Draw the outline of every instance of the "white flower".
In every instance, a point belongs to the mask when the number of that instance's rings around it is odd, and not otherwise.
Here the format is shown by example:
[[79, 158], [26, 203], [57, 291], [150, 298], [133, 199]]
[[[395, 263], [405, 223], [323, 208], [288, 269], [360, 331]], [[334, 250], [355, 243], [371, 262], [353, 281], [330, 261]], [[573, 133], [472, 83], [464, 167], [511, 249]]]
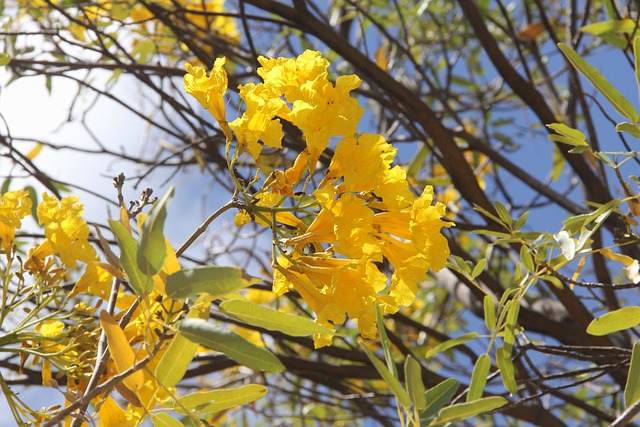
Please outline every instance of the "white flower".
[[639, 283], [640, 281], [640, 268], [638, 260], [632, 260], [634, 261], [625, 268], [627, 277], [635, 284]]
[[574, 258], [576, 249], [576, 240], [569, 236], [568, 232], [564, 231], [560, 231], [560, 232], [554, 235], [554, 239], [560, 244], [562, 252], [566, 259], [570, 261]]

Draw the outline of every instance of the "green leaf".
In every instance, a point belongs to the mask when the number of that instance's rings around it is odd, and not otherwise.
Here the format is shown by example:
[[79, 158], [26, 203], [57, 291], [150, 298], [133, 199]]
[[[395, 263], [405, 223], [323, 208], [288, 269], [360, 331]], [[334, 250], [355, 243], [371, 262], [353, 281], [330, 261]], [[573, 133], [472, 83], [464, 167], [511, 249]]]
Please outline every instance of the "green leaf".
[[239, 363], [252, 369], [260, 371], [280, 372], [284, 370], [284, 366], [276, 356], [267, 350], [254, 344], [237, 334], [227, 329], [202, 319], [188, 318], [179, 323], [178, 329], [184, 336], [190, 340], [206, 347], [220, 352]]
[[486, 384], [487, 378], [491, 365], [491, 360], [489, 355], [485, 353], [479, 357], [475, 364], [471, 379], [467, 396], [467, 402], [471, 402], [477, 400], [482, 397], [483, 390]]
[[430, 151], [429, 146], [425, 143], [423, 143], [420, 148], [420, 149], [416, 154], [414, 158], [411, 162], [407, 170], [406, 175], [408, 177], [415, 177], [421, 169], [424, 162]]
[[560, 43], [558, 45], [560, 49], [577, 70], [581, 72], [592, 84], [611, 104], [619, 113], [633, 122], [638, 122], [639, 116], [634, 106], [619, 92], [592, 66], [583, 59], [570, 47], [564, 44]]
[[399, 404], [405, 408], [409, 408], [411, 405], [411, 400], [407, 392], [403, 388], [398, 379], [394, 377], [387, 367], [384, 365], [362, 341], [360, 345], [363, 350], [378, 372], [390, 388], [397, 400]]
[[119, 247], [121, 252], [120, 258], [121, 264], [128, 277], [129, 283], [136, 294], [140, 296], [149, 294], [153, 288], [153, 281], [139, 269], [137, 263], [137, 245], [135, 239], [129, 233], [125, 226], [117, 221], [112, 220], [108, 220], [109, 225], [116, 238]]
[[174, 410], [181, 414], [185, 414], [186, 410], [195, 412], [198, 414], [205, 414], [225, 410], [237, 406], [252, 402], [265, 396], [269, 392], [266, 386], [255, 384], [250, 384], [238, 388], [213, 390], [204, 392], [197, 392], [181, 397], [174, 405]]
[[482, 258], [476, 265], [473, 269], [471, 273], [471, 277], [474, 278], [478, 277], [481, 274], [485, 267], [487, 263], [487, 258]]
[[166, 288], [167, 294], [170, 298], [177, 299], [186, 298], [199, 295], [203, 293], [207, 293], [212, 296], [218, 296], [250, 286], [258, 281], [245, 274], [244, 270], [236, 267], [211, 266], [189, 269], [184, 269], [172, 274], [167, 277]]
[[637, 21], [628, 18], [627, 19], [606, 21], [587, 25], [580, 28], [581, 32], [589, 33], [598, 36], [608, 33], [615, 32], [630, 34], [637, 30]]
[[463, 335], [459, 337], [451, 339], [441, 343], [427, 352], [425, 358], [432, 358], [437, 354], [444, 351], [454, 347], [465, 343], [469, 341], [479, 337], [479, 334], [475, 332], [471, 332]]
[[504, 334], [503, 333], [504, 346], [509, 356], [510, 355], [515, 341], [515, 327], [519, 313], [520, 307], [519, 300], [512, 300], [509, 304], [507, 311]]
[[513, 220], [510, 215], [507, 209], [503, 204], [498, 201], [494, 201], [494, 206], [500, 218], [504, 224], [510, 226], [513, 222]]
[[308, 336], [315, 333], [328, 334], [333, 332], [308, 318], [281, 312], [268, 308], [243, 300], [228, 300], [220, 304], [220, 309], [227, 315], [251, 325], [258, 326], [269, 330], [281, 332], [291, 336]]
[[31, 199], [32, 203], [31, 212], [34, 219], [38, 218], [37, 213], [38, 202], [38, 198], [36, 189], [32, 186], [27, 186], [26, 185], [25, 190], [29, 191], [29, 198]]
[[634, 327], [640, 324], [640, 307], [636, 306], [629, 306], [605, 314], [593, 320], [588, 326], [586, 332], [592, 335], [601, 336]]
[[9, 54], [5, 53], [0, 53], [0, 66], [5, 66], [9, 64], [11, 60], [11, 56]]
[[162, 198], [156, 202], [143, 222], [138, 243], [138, 255], [137, 260], [138, 268], [150, 276], [157, 274], [161, 269], [167, 254], [166, 251], [166, 245], [163, 230], [167, 212], [167, 208], [173, 198], [174, 190], [172, 186], [167, 193]]
[[551, 129], [557, 133], [548, 135], [548, 139], [555, 141], [578, 147], [589, 147], [589, 145], [586, 141], [586, 135], [580, 131], [572, 128], [566, 125], [559, 123], [553, 123], [546, 126]]
[[387, 367], [394, 377], [397, 379], [399, 378], [393, 355], [390, 341], [388, 337], [384, 323], [383, 318], [378, 305], [376, 305], [377, 324], [380, 335], [380, 342], [383, 348], [386, 364], [387, 362]]
[[493, 396], [491, 397], [484, 398], [471, 402], [453, 405], [442, 409], [439, 414], [434, 423], [445, 423], [458, 422], [501, 407], [507, 404], [508, 400], [499, 396]]
[[638, 401], [640, 398], [640, 341], [636, 341], [633, 347], [630, 364], [628, 376], [624, 392], [625, 405], [628, 408]]
[[524, 245], [522, 245], [520, 251], [520, 257], [522, 261], [522, 263], [527, 270], [531, 272], [535, 271], [535, 264], [532, 256], [530, 252], [528, 247]]
[[496, 325], [496, 310], [493, 298], [489, 295], [485, 295], [483, 300], [484, 310], [484, 315], [485, 323], [487, 327], [490, 331], [495, 329]]
[[627, 122], [623, 122], [616, 125], [615, 130], [618, 132], [625, 132], [636, 138], [640, 138], [640, 128], [632, 123]]
[[512, 361], [510, 355], [504, 348], [498, 348], [496, 355], [496, 361], [501, 375], [502, 381], [505, 387], [512, 396], [517, 392], [518, 388], [517, 382], [515, 378], [515, 369]]
[[164, 412], [159, 413], [155, 414], [151, 417], [152, 424], [153, 422], [154, 427], [184, 427], [184, 424], [172, 417], [168, 414]]
[[159, 362], [155, 370], [155, 376], [157, 381], [166, 387], [174, 387], [184, 376], [199, 347], [199, 344], [188, 339], [182, 334], [178, 332], [174, 337]]
[[419, 415], [423, 418], [430, 418], [434, 416], [448, 403], [449, 403], [456, 393], [460, 383], [454, 379], [447, 379], [426, 391], [425, 395], [427, 403], [427, 408]]
[[424, 410], [427, 406], [427, 400], [425, 396], [426, 390], [422, 378], [422, 368], [419, 362], [410, 355], [408, 355], [406, 359], [404, 367], [405, 373], [405, 379], [409, 395], [415, 408], [419, 410]]

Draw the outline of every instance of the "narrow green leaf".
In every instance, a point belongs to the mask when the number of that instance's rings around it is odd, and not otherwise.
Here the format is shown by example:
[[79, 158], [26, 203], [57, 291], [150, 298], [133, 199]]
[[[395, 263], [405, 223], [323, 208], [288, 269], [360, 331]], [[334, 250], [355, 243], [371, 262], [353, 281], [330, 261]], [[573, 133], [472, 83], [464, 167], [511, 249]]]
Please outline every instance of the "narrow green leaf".
[[588, 326], [586, 332], [592, 335], [601, 336], [634, 327], [640, 324], [640, 307], [636, 306], [630, 306], [609, 312], [593, 320]]
[[589, 33], [598, 36], [606, 33], [617, 32], [628, 34], [630, 34], [637, 30], [637, 24], [635, 20], [627, 18], [628, 19], [606, 21], [587, 25], [580, 28], [581, 32]]
[[386, 363], [389, 370], [396, 379], [399, 379], [397, 370], [393, 356], [390, 340], [389, 340], [384, 323], [383, 318], [378, 305], [376, 305], [377, 324], [380, 336], [380, 342], [383, 348]]
[[471, 273], [471, 277], [474, 278], [478, 277], [481, 274], [485, 267], [487, 263], [487, 258], [482, 258], [476, 265], [473, 269]]
[[504, 348], [498, 348], [496, 355], [496, 361], [501, 375], [502, 381], [505, 387], [512, 396], [517, 392], [518, 388], [517, 382], [515, 378], [515, 369], [512, 361], [510, 355]]
[[[500, 218], [499, 218], [492, 213], [478, 205], [474, 205], [473, 209], [479, 212], [492, 220], [497, 223], [501, 222]], [[507, 233], [506, 236], [510, 236]]]
[[186, 414], [185, 410], [195, 412], [200, 415], [225, 410], [237, 406], [252, 402], [265, 396], [269, 392], [266, 386], [255, 384], [250, 384], [238, 388], [213, 390], [204, 392], [197, 392], [181, 397], [174, 405], [174, 410], [181, 414]]
[[406, 174], [407, 177], [412, 177], [416, 176], [419, 171], [420, 171], [425, 160], [431, 150], [427, 144], [423, 143], [420, 149], [415, 156], [409, 165]]
[[522, 245], [520, 251], [520, 255], [522, 262], [522, 263], [527, 270], [531, 272], [535, 271], [535, 264], [532, 256], [530, 252], [528, 247], [524, 245]]
[[610, 82], [606, 79], [592, 66], [583, 59], [570, 47], [564, 44], [560, 43], [558, 45], [560, 49], [577, 70], [581, 72], [592, 84], [611, 104], [617, 111], [625, 117], [633, 122], [638, 122], [639, 116], [634, 106], [619, 92], [613, 86]]
[[503, 333], [504, 346], [509, 356], [510, 355], [515, 341], [515, 328], [519, 314], [520, 306], [519, 300], [512, 300], [509, 304], [507, 311], [504, 334]]
[[480, 399], [484, 390], [491, 365], [491, 360], [489, 355], [485, 353], [479, 357], [475, 364], [471, 379], [467, 396], [467, 402], [471, 402]]
[[427, 352], [425, 357], [430, 358], [441, 352], [462, 344], [479, 337], [479, 334], [475, 332], [471, 332], [463, 335], [459, 337], [451, 339], [447, 341], [441, 343]]
[[167, 294], [170, 298], [177, 299], [186, 298], [206, 293], [212, 296], [218, 296], [250, 286], [258, 281], [245, 274], [244, 270], [236, 267], [210, 266], [191, 269], [183, 269], [167, 277], [166, 288]]
[[0, 67], [3, 66], [5, 66], [9, 64], [11, 60], [11, 56], [9, 54], [2, 52], [4, 53], [0, 53]]
[[154, 427], [184, 427], [183, 423], [172, 417], [168, 414], [164, 412], [159, 413], [155, 414], [151, 417], [152, 424], [153, 422]]
[[119, 221], [109, 220], [109, 225], [116, 238], [121, 253], [120, 258], [121, 264], [128, 277], [129, 283], [134, 291], [140, 296], [149, 294], [153, 288], [153, 283], [148, 276], [139, 270], [137, 263], [137, 245], [135, 239], [131, 236], [126, 228]]
[[363, 350], [378, 372], [387, 384], [396, 398], [399, 404], [405, 408], [409, 408], [411, 405], [411, 400], [407, 392], [403, 388], [398, 379], [394, 377], [387, 367], [375, 355], [365, 344], [361, 342], [360, 345]]
[[405, 373], [405, 378], [409, 395], [415, 408], [421, 411], [427, 407], [427, 400], [425, 396], [426, 390], [422, 378], [422, 368], [419, 362], [410, 355], [408, 355], [406, 359], [404, 367]]
[[267, 350], [254, 344], [237, 334], [227, 329], [202, 319], [188, 318], [180, 323], [178, 329], [187, 338], [192, 341], [214, 350], [221, 352], [237, 362], [254, 370], [263, 371], [280, 372], [284, 370], [284, 366], [276, 356]]
[[322, 333], [327, 334], [332, 332], [330, 330], [307, 318], [282, 312], [268, 308], [243, 300], [227, 300], [220, 304], [220, 309], [227, 315], [251, 325], [258, 326], [269, 330], [278, 331], [291, 336], [307, 336], [317, 333]]
[[489, 295], [485, 295], [483, 300], [484, 310], [484, 315], [485, 323], [487, 327], [490, 331], [495, 329], [496, 325], [496, 310], [493, 298]]
[[[0, 188], [0, 195], [4, 195], [9, 190], [12, 180], [12, 178], [8, 178], [4, 180], [1, 187]], [[36, 217], [37, 219], [37, 215], [33, 217]]]
[[167, 254], [166, 249], [165, 239], [163, 231], [168, 206], [173, 198], [174, 189], [172, 186], [165, 195], [155, 203], [142, 225], [140, 236], [138, 243], [138, 253], [137, 260], [138, 268], [150, 276], [157, 274], [161, 269]]
[[507, 404], [508, 400], [499, 396], [494, 396], [490, 397], [484, 398], [471, 402], [453, 405], [442, 409], [439, 414], [434, 423], [447, 423], [463, 421], [464, 420], [501, 407]]
[[178, 331], [174, 337], [159, 362], [155, 370], [155, 375], [158, 382], [166, 387], [173, 387], [183, 378], [198, 349], [199, 344], [188, 339]]
[[625, 405], [628, 408], [638, 401], [640, 398], [640, 341], [636, 341], [633, 347], [630, 364], [628, 376], [624, 392]]
[[425, 392], [425, 396], [427, 403], [426, 409], [420, 414], [421, 418], [430, 418], [438, 414], [440, 410], [445, 405], [450, 402], [457, 392], [460, 383], [456, 380], [451, 378], [443, 381]]
[[495, 207], [498, 214], [503, 223], [509, 226], [513, 223], [513, 220], [510, 215], [507, 209], [503, 204], [498, 201], [494, 201], [494, 207]]
[[636, 138], [640, 138], [640, 128], [635, 125], [632, 123], [627, 122], [623, 122], [616, 125], [615, 130], [618, 132], [625, 132]]
[[26, 185], [25, 190], [29, 191], [29, 198], [31, 199], [32, 203], [31, 211], [33, 218], [37, 218], [37, 208], [39, 203], [38, 202], [38, 197], [36, 189], [32, 186], [27, 186]]
[[561, 123], [553, 123], [546, 126], [554, 131], [558, 134], [551, 134], [548, 136], [550, 140], [561, 142], [569, 145], [576, 146], [580, 146], [589, 147], [589, 145], [586, 141], [586, 135], [580, 131]]

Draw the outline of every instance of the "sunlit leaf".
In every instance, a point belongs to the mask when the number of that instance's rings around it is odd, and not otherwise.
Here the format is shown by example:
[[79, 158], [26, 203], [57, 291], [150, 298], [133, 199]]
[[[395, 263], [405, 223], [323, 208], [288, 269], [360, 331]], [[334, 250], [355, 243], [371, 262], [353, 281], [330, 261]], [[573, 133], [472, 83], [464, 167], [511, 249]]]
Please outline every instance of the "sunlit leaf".
[[407, 389], [412, 402], [416, 409], [423, 410], [427, 407], [427, 401], [425, 396], [426, 390], [422, 378], [422, 368], [419, 362], [410, 355], [408, 355], [405, 361], [404, 369], [405, 371], [405, 380], [407, 385]]
[[512, 361], [510, 355], [504, 348], [499, 348], [496, 352], [496, 362], [500, 371], [501, 378], [504, 385], [511, 395], [513, 395], [518, 391], [518, 386], [515, 377], [515, 369]]
[[479, 337], [479, 334], [476, 332], [470, 332], [456, 338], [451, 339], [441, 343], [432, 349], [427, 352], [425, 358], [431, 358], [437, 354], [454, 347], [465, 343], [469, 341]]
[[178, 332], [174, 336], [165, 352], [159, 362], [155, 370], [155, 376], [158, 382], [166, 387], [174, 387], [184, 376], [200, 345], [186, 338], [182, 333]]
[[577, 70], [581, 72], [592, 84], [611, 104], [619, 113], [633, 122], [638, 122], [639, 116], [635, 108], [620, 92], [615, 89], [611, 83], [600, 74], [594, 67], [589, 64], [570, 47], [564, 44], [560, 43], [558, 45], [560, 49]]
[[218, 296], [247, 287], [259, 281], [245, 274], [244, 270], [236, 267], [214, 266], [207, 266], [198, 268], [181, 270], [167, 277], [166, 286], [167, 295], [171, 298], [177, 299], [195, 296], [206, 293], [212, 296]]
[[11, 56], [9, 54], [2, 52], [4, 53], [0, 53], [0, 67], [3, 66], [5, 66], [9, 64], [11, 60]]
[[153, 287], [153, 283], [151, 279], [138, 268], [137, 259], [137, 254], [138, 248], [135, 240], [121, 223], [113, 220], [108, 220], [109, 225], [116, 238], [119, 247], [121, 252], [120, 259], [121, 264], [124, 270], [127, 274], [129, 283], [135, 292], [139, 295], [148, 295], [151, 291]]
[[163, 231], [168, 206], [173, 198], [174, 190], [172, 186], [165, 195], [155, 203], [145, 220], [142, 226], [138, 243], [137, 263], [139, 270], [150, 276], [156, 274], [161, 270], [166, 254], [166, 246]]
[[483, 390], [486, 384], [487, 378], [491, 365], [491, 360], [489, 355], [485, 353], [480, 356], [476, 362], [474, 367], [469, 386], [469, 390], [467, 396], [467, 402], [471, 402], [482, 397]]
[[427, 407], [420, 415], [424, 418], [430, 418], [436, 415], [440, 410], [443, 407], [455, 396], [460, 384], [457, 380], [451, 378], [443, 381], [425, 392], [425, 396], [427, 403]]
[[628, 19], [605, 21], [586, 25], [580, 28], [581, 32], [589, 33], [593, 35], [599, 36], [606, 33], [617, 32], [630, 34], [637, 30], [638, 26], [636, 20], [626, 18]]
[[453, 405], [442, 409], [434, 422], [437, 423], [447, 423], [463, 421], [464, 420], [501, 407], [507, 404], [508, 400], [499, 396], [494, 396], [490, 397], [484, 398], [471, 402]]
[[174, 405], [174, 410], [179, 413], [184, 414], [186, 410], [195, 412], [198, 414], [205, 414], [225, 410], [237, 406], [252, 402], [265, 396], [269, 392], [266, 386], [255, 384], [251, 384], [240, 387], [231, 389], [222, 389], [193, 393], [179, 398]]
[[154, 427], [184, 427], [184, 424], [178, 420], [172, 417], [168, 414], [164, 412], [154, 414], [151, 418]]
[[385, 365], [375, 355], [366, 345], [365, 343], [361, 343], [360, 347], [362, 348], [367, 356], [383, 379], [387, 384], [401, 406], [408, 408], [411, 406], [411, 400], [408, 393], [404, 389], [397, 378], [393, 376], [393, 375]]
[[627, 133], [636, 138], [640, 138], [640, 128], [632, 123], [627, 122], [623, 122], [616, 125], [615, 130], [618, 132], [623, 132]]
[[636, 341], [633, 346], [629, 370], [624, 392], [624, 398], [627, 409], [640, 399], [640, 341]]
[[328, 334], [333, 332], [308, 318], [307, 318], [271, 309], [243, 300], [227, 300], [220, 304], [220, 309], [227, 315], [251, 325], [258, 326], [269, 330], [278, 331], [291, 336], [308, 336], [317, 333]]
[[264, 348], [258, 346], [250, 342], [241, 336], [229, 330], [208, 321], [201, 319], [187, 318], [180, 323], [178, 329], [187, 338], [192, 341], [214, 350], [221, 352], [237, 362], [254, 370], [263, 371], [280, 372], [284, 370], [284, 366], [276, 356]]
[[488, 329], [491, 330], [495, 329], [496, 325], [496, 310], [494, 300], [490, 295], [485, 295], [483, 301], [484, 311], [484, 315], [485, 323]]
[[640, 307], [636, 306], [630, 306], [609, 312], [593, 320], [588, 326], [586, 332], [592, 335], [603, 336], [618, 331], [628, 329], [637, 326], [640, 322]]

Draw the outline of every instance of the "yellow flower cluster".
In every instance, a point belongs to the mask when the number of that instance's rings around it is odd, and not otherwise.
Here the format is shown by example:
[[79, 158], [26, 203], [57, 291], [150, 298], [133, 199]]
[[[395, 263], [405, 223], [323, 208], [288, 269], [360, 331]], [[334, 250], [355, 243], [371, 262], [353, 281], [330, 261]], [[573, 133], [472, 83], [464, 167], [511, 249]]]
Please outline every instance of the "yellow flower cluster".
[[[357, 126], [364, 111], [350, 94], [362, 81], [355, 75], [338, 77], [334, 86], [328, 79], [329, 62], [318, 52], [308, 50], [296, 58], [258, 59], [262, 66], [258, 71], [264, 83], [241, 85], [240, 96], [248, 107], [242, 116], [228, 123], [236, 138], [239, 153], [248, 152], [260, 167], [262, 145], [279, 149], [283, 135], [281, 119], [287, 121], [301, 130], [307, 147], [298, 157], [292, 167], [285, 171], [274, 170], [268, 177], [259, 193], [247, 198], [255, 203], [236, 217], [235, 223], [239, 226], [253, 219], [265, 226], [284, 224], [287, 228], [276, 243], [281, 255], [274, 262], [274, 292], [280, 295], [292, 289], [300, 293], [317, 315], [317, 322], [333, 330], [348, 318], [356, 320], [362, 337], [373, 338], [376, 333], [376, 304], [386, 315], [414, 302], [418, 283], [425, 279], [428, 269], [439, 270], [445, 266], [449, 253], [447, 241], [440, 229], [454, 224], [441, 220], [445, 213], [445, 204], [433, 203], [433, 188], [428, 186], [418, 198], [411, 192], [404, 169], [399, 166], [392, 166], [397, 150], [378, 134], [356, 134]], [[304, 209], [307, 222], [295, 216], [296, 209], [284, 210], [283, 198], [301, 199], [293, 190], [315, 171], [316, 163], [334, 137], [339, 137], [327, 174], [311, 195], [313, 203]], [[187, 64], [186, 90], [214, 115], [224, 129], [226, 123], [211, 105], [209, 97], [204, 103], [203, 92], [215, 97], [217, 106], [222, 95], [214, 83], [224, 71], [217, 62], [208, 81], [203, 70]], [[314, 335], [316, 348], [331, 344], [332, 335]], [[394, 268], [390, 281], [378, 266], [386, 260]]]

